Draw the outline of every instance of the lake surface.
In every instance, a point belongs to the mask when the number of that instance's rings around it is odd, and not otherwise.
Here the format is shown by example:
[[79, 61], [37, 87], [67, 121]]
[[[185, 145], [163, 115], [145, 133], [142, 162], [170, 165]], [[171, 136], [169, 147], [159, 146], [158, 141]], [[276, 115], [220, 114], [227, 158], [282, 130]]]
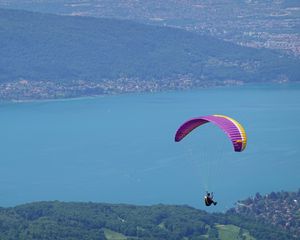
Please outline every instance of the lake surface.
[[[206, 190], [214, 191], [218, 206], [208, 209], [222, 211], [234, 206], [235, 202], [259, 192], [264, 193], [283, 190], [298, 190], [300, 183], [300, 85], [274, 85], [207, 89], [194, 91], [112, 96], [73, 100], [0, 104], [1, 125], [0, 152], [0, 206], [12, 206], [28, 202], [46, 200], [106, 202], [113, 203], [125, 203], [145, 205], [162, 203], [167, 204], [185, 204], [207, 210], [203, 205], [203, 196]], [[197, 129], [180, 143], [174, 143], [174, 135], [178, 127], [189, 118], [208, 114], [222, 114], [230, 116], [242, 123], [248, 135], [248, 146], [243, 153], [234, 153], [230, 142], [221, 130], [209, 124]]]

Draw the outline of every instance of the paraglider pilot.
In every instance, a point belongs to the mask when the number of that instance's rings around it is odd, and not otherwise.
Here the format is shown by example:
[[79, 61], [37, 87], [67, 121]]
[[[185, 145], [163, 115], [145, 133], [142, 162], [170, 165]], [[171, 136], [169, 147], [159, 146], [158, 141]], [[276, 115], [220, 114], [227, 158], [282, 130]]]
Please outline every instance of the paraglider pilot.
[[206, 194], [204, 198], [205, 204], [206, 206], [210, 206], [211, 204], [215, 205], [218, 203], [214, 201], [213, 200], [213, 191], [211, 194], [208, 192], [206, 192]]

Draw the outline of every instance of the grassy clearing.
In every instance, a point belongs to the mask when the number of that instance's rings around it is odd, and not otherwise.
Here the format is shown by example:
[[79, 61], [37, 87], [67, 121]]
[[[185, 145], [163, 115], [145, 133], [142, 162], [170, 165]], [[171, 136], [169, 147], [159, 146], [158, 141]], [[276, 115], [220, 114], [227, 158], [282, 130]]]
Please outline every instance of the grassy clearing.
[[248, 231], [244, 230], [242, 230], [238, 227], [234, 225], [221, 225], [217, 224], [216, 226], [218, 230], [220, 239], [223, 240], [238, 240], [242, 239], [249, 240], [255, 240], [255, 238], [250, 235]]
[[109, 229], [104, 229], [104, 233], [107, 240], [127, 240], [127, 237], [122, 234], [119, 233], [111, 230]]

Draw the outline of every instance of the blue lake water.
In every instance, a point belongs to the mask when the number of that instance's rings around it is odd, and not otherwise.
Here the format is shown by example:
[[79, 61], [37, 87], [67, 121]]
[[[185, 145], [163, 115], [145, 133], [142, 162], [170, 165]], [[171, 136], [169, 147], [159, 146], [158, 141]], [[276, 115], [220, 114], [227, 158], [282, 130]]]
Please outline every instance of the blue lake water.
[[[22, 103], [9, 103], [0, 105], [0, 164], [0, 206], [12, 206], [23, 203], [43, 200], [84, 201], [139, 204], [144, 205], [161, 203], [168, 204], [187, 204], [198, 208], [205, 209], [202, 198], [206, 190], [214, 191], [219, 204], [211, 210], [223, 211], [233, 206], [234, 202], [259, 192], [264, 193], [283, 190], [297, 190], [300, 186], [300, 85], [282, 85], [280, 86], [250, 86], [199, 90], [195, 91], [111, 96], [86, 99]], [[180, 143], [174, 143], [174, 134], [179, 125], [191, 117], [218, 113], [228, 115], [238, 120], [244, 125], [249, 138], [247, 149], [241, 153], [233, 152], [231, 144], [222, 131], [212, 125], [207, 125], [197, 129]]]

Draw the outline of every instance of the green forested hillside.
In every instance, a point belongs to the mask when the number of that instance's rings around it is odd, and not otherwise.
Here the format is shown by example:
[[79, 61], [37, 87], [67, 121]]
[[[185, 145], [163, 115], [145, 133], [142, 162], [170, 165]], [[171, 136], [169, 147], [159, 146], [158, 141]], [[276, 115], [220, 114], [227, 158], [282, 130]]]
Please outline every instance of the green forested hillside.
[[214, 239], [229, 240], [245, 239], [250, 240], [257, 239], [261, 240], [268, 239], [278, 240], [291, 239], [297, 239], [288, 232], [282, 229], [278, 230], [270, 225], [266, 224], [262, 224], [255, 220], [233, 214], [211, 214], [186, 206], [157, 205], [151, 206], [139, 206], [119, 204], [81, 203], [66, 203], [55, 201], [53, 202], [40, 202], [22, 205], [12, 208], [4, 208], [0, 209], [0, 239], [5, 240], [56, 239], [81, 240], [85, 239], [110, 240], [122, 239], [165, 240], [187, 240]]
[[247, 48], [239, 46], [210, 37], [196, 34], [177, 29], [145, 25], [123, 20], [100, 19], [85, 17], [73, 17], [36, 13], [14, 10], [0, 9], [0, 83], [23, 79], [39, 81], [47, 81], [70, 82], [74, 80], [81, 80], [98, 82], [104, 79], [132, 78], [143, 79], [170, 79], [188, 75], [190, 79], [210, 81], [236, 80], [257, 82], [279, 80], [287, 80], [294, 81], [299, 80], [300, 72], [299, 68], [300, 60], [267, 50]]

